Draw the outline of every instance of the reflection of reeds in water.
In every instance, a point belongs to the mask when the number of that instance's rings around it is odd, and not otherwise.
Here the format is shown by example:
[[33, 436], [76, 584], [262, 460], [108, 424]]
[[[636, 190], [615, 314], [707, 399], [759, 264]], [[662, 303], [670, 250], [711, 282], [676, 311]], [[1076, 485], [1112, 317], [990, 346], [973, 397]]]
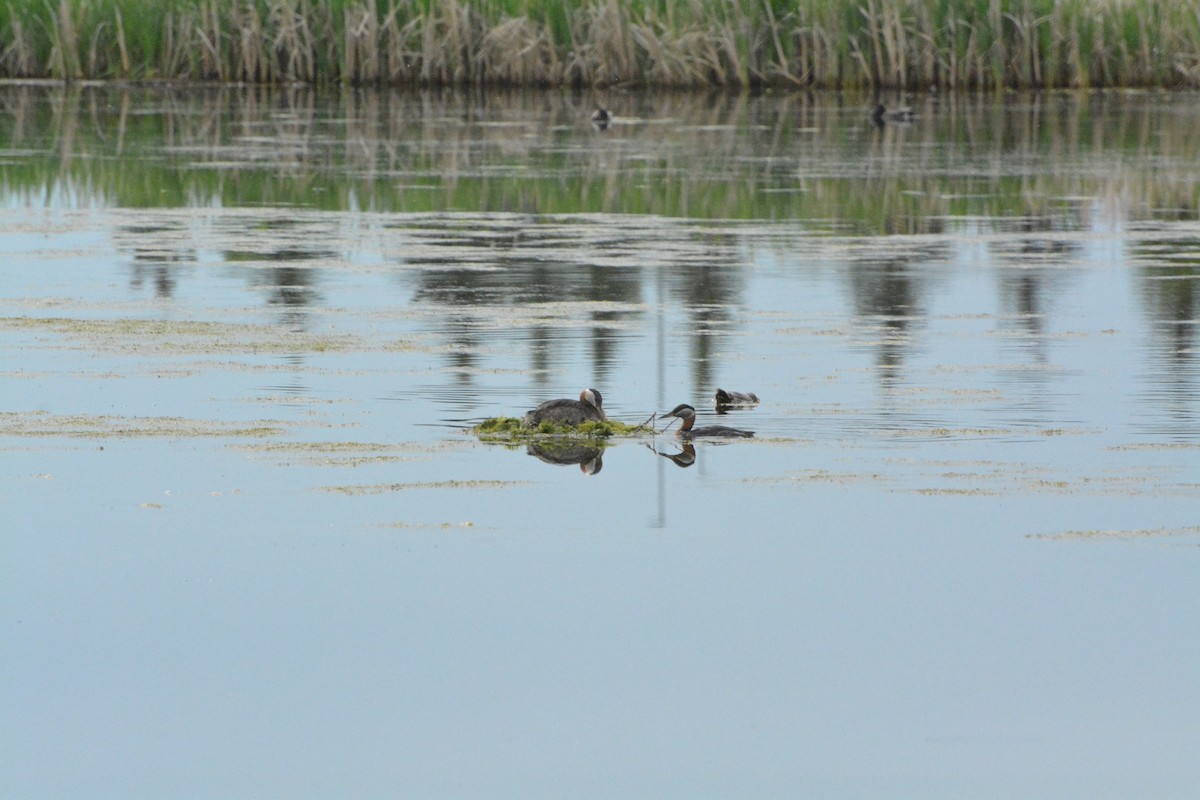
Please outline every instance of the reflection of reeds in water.
[[816, 229], [901, 233], [935, 232], [947, 217], [1111, 213], [1134, 219], [1195, 213], [1200, 201], [1194, 166], [1200, 159], [1196, 113], [1186, 104], [1151, 96], [1057, 95], [946, 97], [920, 105], [915, 123], [874, 129], [860, 103], [845, 107], [837, 97], [803, 94], [764, 97], [678, 94], [629, 99], [628, 117], [642, 119], [598, 134], [586, 121], [592, 101], [558, 93], [410, 93], [345, 92], [327, 98], [304, 88], [216, 88], [182, 91], [12, 86], [0, 90], [0, 138], [27, 155], [9, 161], [0, 180], [0, 192], [40, 205], [48, 195], [129, 206], [274, 205], [422, 212], [449, 208], [536, 213], [618, 212], [719, 219], [794, 219]]
[[1200, 85], [1200, 0], [856, 0], [727, 0], [720, 2], [661, 0], [186, 0], [168, 3], [151, 0], [12, 0], [0, 7], [0, 77], [157, 78], [258, 82], [554, 85], [647, 84], [657, 86], [783, 84], [822, 87], [1000, 87]]

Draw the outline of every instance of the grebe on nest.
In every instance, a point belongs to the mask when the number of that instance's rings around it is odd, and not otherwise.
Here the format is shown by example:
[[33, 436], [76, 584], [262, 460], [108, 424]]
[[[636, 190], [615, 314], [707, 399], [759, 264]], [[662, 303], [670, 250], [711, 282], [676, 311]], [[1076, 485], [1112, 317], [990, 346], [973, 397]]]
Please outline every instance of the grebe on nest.
[[682, 420], [683, 424], [677, 434], [684, 438], [708, 437], [745, 438], [754, 437], [754, 432], [721, 426], [713, 426], [693, 427], [696, 419], [695, 408], [687, 404], [680, 404], [664, 415]]
[[582, 390], [578, 400], [564, 398], [546, 401], [524, 415], [523, 424], [529, 426], [536, 426], [545, 421], [569, 425], [575, 425], [590, 421], [607, 421], [602, 405], [602, 397], [600, 392], [593, 388]]

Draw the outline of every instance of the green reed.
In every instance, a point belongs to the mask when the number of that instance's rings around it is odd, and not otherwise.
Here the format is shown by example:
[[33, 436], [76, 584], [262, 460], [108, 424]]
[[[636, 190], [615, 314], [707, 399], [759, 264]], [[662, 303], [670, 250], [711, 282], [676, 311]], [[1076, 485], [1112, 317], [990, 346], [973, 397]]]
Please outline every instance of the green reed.
[[0, 78], [159, 79], [268, 83], [567, 85], [646, 85], [667, 87], [779, 85], [833, 88], [1002, 88], [1200, 85], [1200, 0], [686, 0], [149, 0], [8, 0], [0, 6]]

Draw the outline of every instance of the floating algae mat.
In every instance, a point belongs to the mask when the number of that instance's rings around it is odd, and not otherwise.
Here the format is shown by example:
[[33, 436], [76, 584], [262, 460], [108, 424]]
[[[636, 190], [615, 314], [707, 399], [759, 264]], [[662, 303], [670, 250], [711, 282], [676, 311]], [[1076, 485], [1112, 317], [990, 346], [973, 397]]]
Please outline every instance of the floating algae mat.
[[614, 437], [627, 438], [652, 429], [653, 415], [644, 422], [636, 426], [613, 420], [589, 421], [574, 425], [544, 421], [535, 426], [525, 424], [521, 419], [510, 417], [489, 418], [470, 429], [484, 442], [501, 444], [510, 449], [516, 449], [524, 445], [527, 453], [547, 463], [559, 465], [578, 465], [586, 474], [593, 475], [599, 473], [603, 465], [603, 452]]
[[577, 425], [557, 424], [546, 420], [535, 426], [525, 425], [521, 419], [512, 417], [496, 417], [486, 419], [471, 429], [482, 441], [498, 443], [519, 444], [535, 441], [543, 443], [560, 439], [569, 442], [585, 439], [595, 444], [615, 436], [620, 437], [630, 436], [651, 430], [649, 420], [636, 426], [613, 420], [584, 422]]

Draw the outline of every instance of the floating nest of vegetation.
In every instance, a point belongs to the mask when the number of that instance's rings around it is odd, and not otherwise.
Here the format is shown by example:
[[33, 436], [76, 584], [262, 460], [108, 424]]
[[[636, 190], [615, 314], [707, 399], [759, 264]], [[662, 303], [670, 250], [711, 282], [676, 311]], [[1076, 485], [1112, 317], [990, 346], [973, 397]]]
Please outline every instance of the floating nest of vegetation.
[[509, 449], [517, 449], [523, 445], [527, 453], [545, 462], [558, 465], [578, 465], [586, 474], [596, 474], [601, 470], [603, 451], [614, 437], [627, 437], [652, 430], [653, 415], [645, 422], [636, 426], [612, 420], [587, 422], [571, 425], [545, 421], [535, 426], [525, 425], [521, 419], [509, 417], [490, 418], [473, 427], [472, 432], [485, 442], [503, 445]]
[[595, 445], [615, 436], [630, 436], [651, 430], [648, 421], [639, 425], [631, 425], [615, 420], [582, 422], [576, 426], [545, 421], [535, 426], [526, 426], [520, 418], [508, 417], [487, 418], [470, 430], [483, 441], [507, 444], [517, 444], [558, 440], [586, 440]]

